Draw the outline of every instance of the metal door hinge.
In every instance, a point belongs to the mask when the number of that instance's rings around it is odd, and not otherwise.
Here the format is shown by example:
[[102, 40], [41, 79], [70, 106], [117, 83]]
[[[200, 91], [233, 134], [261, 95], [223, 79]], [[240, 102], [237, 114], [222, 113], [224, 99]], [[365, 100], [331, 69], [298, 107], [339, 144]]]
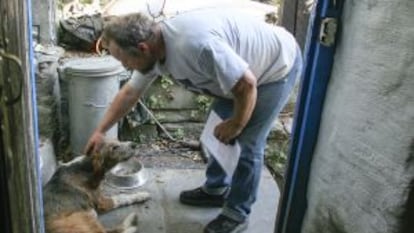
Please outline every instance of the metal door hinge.
[[320, 43], [325, 46], [330, 47], [334, 45], [337, 32], [338, 23], [336, 18], [335, 18], [327, 17], [329, 18], [324, 18], [321, 23], [319, 38]]

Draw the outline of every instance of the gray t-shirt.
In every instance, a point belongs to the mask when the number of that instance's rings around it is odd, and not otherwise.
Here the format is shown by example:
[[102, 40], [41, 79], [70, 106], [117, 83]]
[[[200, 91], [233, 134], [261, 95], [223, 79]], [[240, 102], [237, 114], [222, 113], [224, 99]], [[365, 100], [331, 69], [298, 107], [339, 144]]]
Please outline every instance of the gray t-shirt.
[[[294, 37], [283, 28], [270, 25], [241, 13], [227, 10], [208, 9], [206, 10], [196, 10], [180, 14], [161, 22], [161, 28], [166, 48], [166, 61], [162, 64], [157, 64], [152, 74], [169, 74], [178, 82], [190, 90], [227, 98], [232, 98], [231, 90], [247, 69], [251, 70], [256, 77], [259, 86], [263, 84], [280, 80], [289, 72], [296, 57], [297, 47]], [[136, 72], [129, 83], [137, 89], [142, 90], [151, 82], [152, 78], [143, 76]]]

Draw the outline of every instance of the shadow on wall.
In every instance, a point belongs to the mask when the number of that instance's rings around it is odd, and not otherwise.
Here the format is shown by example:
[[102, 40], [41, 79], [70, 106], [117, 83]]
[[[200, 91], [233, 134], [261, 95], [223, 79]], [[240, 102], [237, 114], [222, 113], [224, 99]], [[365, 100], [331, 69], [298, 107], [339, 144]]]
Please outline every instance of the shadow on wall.
[[402, 218], [402, 223], [401, 225], [402, 227], [400, 232], [403, 233], [412, 233], [412, 231], [414, 228], [414, 220], [413, 222], [414, 216], [414, 180], [412, 180], [410, 186], [410, 191], [408, 197], [408, 199], [405, 207], [405, 211]]
[[[411, 233], [414, 228], [414, 179], [410, 182], [409, 191], [407, 202], [405, 206], [405, 210], [402, 217], [401, 228], [400, 233]], [[414, 139], [412, 139], [410, 149], [410, 154], [409, 159], [410, 157], [412, 163], [414, 158]]]

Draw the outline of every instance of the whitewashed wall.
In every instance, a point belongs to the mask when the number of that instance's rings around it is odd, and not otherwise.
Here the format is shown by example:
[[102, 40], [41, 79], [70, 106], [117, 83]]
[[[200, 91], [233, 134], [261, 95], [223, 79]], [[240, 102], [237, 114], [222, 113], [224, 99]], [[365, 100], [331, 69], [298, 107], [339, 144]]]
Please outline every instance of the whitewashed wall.
[[414, 0], [350, 0], [345, 2], [345, 10], [343, 14], [343, 30], [335, 58], [333, 73], [326, 99], [320, 131], [311, 172], [308, 196], [309, 205], [302, 230], [303, 233], [390, 233], [399, 232], [401, 218], [407, 198], [410, 181], [414, 179], [414, 15]]

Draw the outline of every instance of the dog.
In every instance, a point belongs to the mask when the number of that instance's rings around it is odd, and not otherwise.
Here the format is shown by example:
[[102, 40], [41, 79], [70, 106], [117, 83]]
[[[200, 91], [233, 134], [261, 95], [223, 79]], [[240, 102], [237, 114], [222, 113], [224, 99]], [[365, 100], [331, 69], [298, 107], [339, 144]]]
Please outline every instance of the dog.
[[120, 225], [110, 230], [105, 229], [98, 219], [97, 212], [105, 212], [123, 206], [148, 200], [151, 196], [146, 192], [138, 192], [131, 194], [119, 194], [112, 196], [104, 196], [99, 190], [99, 186], [104, 177], [106, 172], [120, 162], [125, 161], [136, 155], [136, 143], [128, 142], [111, 141], [104, 144], [97, 154], [89, 156], [80, 156], [65, 164], [61, 164], [43, 190], [44, 214], [46, 233], [132, 233], [136, 232], [136, 222], [137, 216], [133, 214], [128, 215]]

